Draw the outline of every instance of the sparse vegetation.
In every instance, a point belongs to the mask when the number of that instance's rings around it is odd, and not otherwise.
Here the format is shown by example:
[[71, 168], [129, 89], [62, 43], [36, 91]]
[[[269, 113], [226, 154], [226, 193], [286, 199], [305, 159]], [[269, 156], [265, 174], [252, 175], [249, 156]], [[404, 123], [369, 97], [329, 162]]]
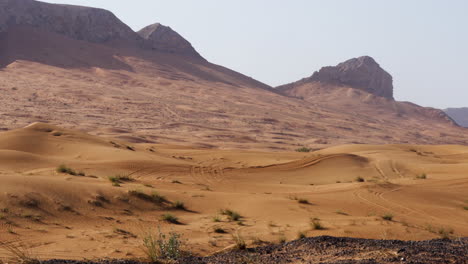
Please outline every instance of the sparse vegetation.
[[338, 214], [343, 215], [348, 215], [348, 214], [340, 210], [338, 210], [334, 213]]
[[167, 214], [162, 215], [161, 219], [169, 223], [176, 224], [180, 224], [180, 222], [179, 222], [177, 217], [171, 214], [167, 213]]
[[217, 227], [214, 229], [215, 234], [216, 233], [223, 234], [227, 233], [223, 228]]
[[426, 173], [423, 173], [417, 176], [415, 177], [418, 179], [427, 179], [427, 177]]
[[[30, 253], [25, 245], [21, 243], [3, 242], [0, 241], [0, 248], [4, 250], [8, 255], [8, 262], [6, 263], [11, 263], [32, 264], [40, 264], [39, 260], [31, 256], [32, 254]], [[2, 263], [1, 261], [0, 259], [0, 263]]]
[[233, 237], [235, 244], [235, 248], [239, 250], [245, 250], [247, 246], [245, 241], [241, 235], [237, 232], [237, 233], [233, 235]]
[[159, 204], [167, 202], [167, 201], [164, 196], [161, 195], [156, 192], [152, 192], [151, 195], [147, 194], [140, 190], [132, 190], [128, 191], [129, 196], [130, 195], [136, 197], [140, 199], [145, 200], [150, 202]]
[[303, 147], [296, 149], [296, 152], [307, 152], [305, 153], [311, 152], [312, 149], [306, 147]]
[[226, 215], [230, 221], [238, 221], [242, 218], [240, 214], [236, 212], [229, 209], [225, 209], [220, 211], [220, 212], [222, 215]]
[[316, 218], [312, 218], [314, 219], [311, 219], [311, 225], [312, 229], [317, 230], [323, 230], [325, 229], [323, 225], [321, 224], [320, 219]]
[[177, 180], [173, 180], [172, 183], [175, 184], [181, 184], [183, 183]]
[[309, 204], [309, 201], [308, 200], [303, 198], [299, 198], [298, 201], [298, 203], [303, 204]]
[[299, 232], [298, 233], [298, 239], [301, 239], [306, 238], [306, 233], [301, 231]]
[[186, 210], [185, 204], [181, 201], [175, 201], [173, 204], [173, 208], [175, 209], [182, 210]]
[[129, 176], [127, 175], [116, 175], [114, 176], [109, 176], [108, 179], [114, 186], [120, 186], [120, 184], [124, 182], [129, 182], [134, 180]]
[[391, 214], [386, 214], [382, 216], [382, 219], [386, 221], [392, 221], [394, 216]]
[[56, 170], [59, 173], [70, 174], [68, 175], [76, 176], [78, 175], [76, 171], [71, 168], [66, 166], [67, 165], [61, 164], [63, 165], [58, 166]]
[[359, 182], [365, 182], [365, 179], [362, 177], [360, 176], [356, 178], [356, 181]]
[[454, 234], [454, 230], [451, 228], [446, 228], [448, 229], [441, 227], [438, 231], [439, 236], [443, 239], [451, 239], [453, 234]]
[[162, 232], [158, 228], [158, 235], [151, 231], [148, 232], [144, 235], [143, 240], [144, 251], [148, 258], [152, 263], [160, 263], [159, 260], [175, 260], [181, 256], [181, 249], [182, 243], [180, 239], [181, 236], [179, 234], [172, 232], [167, 235]]
[[217, 215], [213, 217], [213, 222], [221, 222], [221, 218]]
[[464, 210], [468, 210], [468, 206], [464, 206], [463, 208]]

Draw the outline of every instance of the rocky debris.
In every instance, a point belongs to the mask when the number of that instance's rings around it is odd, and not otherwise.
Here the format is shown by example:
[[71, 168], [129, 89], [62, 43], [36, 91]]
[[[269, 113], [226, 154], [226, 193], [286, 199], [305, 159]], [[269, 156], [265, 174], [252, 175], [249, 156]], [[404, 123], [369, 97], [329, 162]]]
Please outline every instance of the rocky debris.
[[164, 52], [172, 53], [181, 54], [199, 57], [200, 56], [196, 50], [192, 46], [190, 42], [189, 42], [176, 32], [169, 27], [162, 25], [159, 23], [155, 23], [144, 28], [137, 32], [139, 35], [146, 40], [148, 40], [151, 44], [152, 49]]
[[[207, 257], [189, 257], [173, 263], [182, 264], [245, 264], [249, 263], [262, 264], [283, 264], [290, 263], [303, 264], [310, 263], [333, 264], [383, 264], [387, 263], [430, 264], [466, 264], [468, 253], [468, 237], [456, 240], [441, 239], [426, 241], [377, 240], [353, 238], [344, 238], [325, 236], [320, 237], [306, 238], [285, 243], [243, 250], [234, 251]], [[147, 263], [130, 260], [77, 261], [51, 260], [40, 262], [46, 264], [140, 264]]]
[[204, 264], [230, 264], [247, 263], [270, 264], [279, 264], [294, 263], [301, 264], [310, 263], [333, 264], [354, 264], [413, 263], [437, 264], [460, 263], [458, 264], [467, 263], [468, 249], [468, 238], [457, 240], [404, 241], [392, 240], [376, 240], [353, 238], [340, 238], [336, 237], [322, 236], [323, 237], [306, 238], [282, 244], [268, 246], [240, 251], [235, 251], [203, 258], [193, 258], [185, 260], [179, 263]]
[[364, 57], [354, 58], [341, 63], [336, 66], [329, 66], [321, 68], [310, 77], [301, 80], [297, 82], [278, 87], [277, 88], [281, 90], [286, 90], [311, 82], [318, 82], [328, 84], [351, 87], [357, 89], [363, 90], [369, 93], [390, 99], [393, 99], [393, 80], [391, 75], [381, 68], [379, 64], [372, 58], [368, 56], [362, 56]]
[[32, 0], [0, 0], [0, 32], [7, 31], [10, 27], [19, 26], [29, 26], [64, 35], [74, 39], [87, 41], [97, 43], [104, 43], [115, 39], [132, 40], [138, 40], [139, 36], [129, 27], [121, 21], [112, 13], [106, 10], [95, 8], [67, 5], [52, 4], [40, 2]]
[[468, 108], [466, 107], [464, 108], [452, 108], [444, 109], [444, 112], [451, 118], [459, 125], [463, 127], [467, 127], [468, 129]]

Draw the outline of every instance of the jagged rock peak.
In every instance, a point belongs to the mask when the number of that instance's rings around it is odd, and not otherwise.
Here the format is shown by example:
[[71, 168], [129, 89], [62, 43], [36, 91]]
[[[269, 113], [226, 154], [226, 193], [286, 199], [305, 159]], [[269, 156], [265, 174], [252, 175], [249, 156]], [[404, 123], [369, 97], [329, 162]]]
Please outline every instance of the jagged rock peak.
[[151, 42], [152, 44], [152, 48], [159, 51], [186, 55], [190, 55], [200, 57], [198, 53], [188, 41], [175, 31], [170, 28], [159, 23], [155, 23], [144, 28], [137, 32], [141, 37]]
[[332, 66], [324, 67], [310, 77], [309, 81], [328, 83], [349, 86], [353, 88], [360, 89], [375, 95], [391, 99], [393, 99], [393, 80], [391, 75], [383, 69], [380, 66], [372, 57], [366, 56], [361, 56], [363, 57], [354, 58], [341, 63], [336, 66]]
[[117, 18], [112, 12], [102, 9], [78, 6], [57, 4], [52, 4], [31, 0], [0, 0], [0, 32], [5, 31], [14, 26], [29, 26], [64, 35], [75, 39], [98, 43], [104, 43], [115, 39], [134, 40], [140, 38], [133, 30]]

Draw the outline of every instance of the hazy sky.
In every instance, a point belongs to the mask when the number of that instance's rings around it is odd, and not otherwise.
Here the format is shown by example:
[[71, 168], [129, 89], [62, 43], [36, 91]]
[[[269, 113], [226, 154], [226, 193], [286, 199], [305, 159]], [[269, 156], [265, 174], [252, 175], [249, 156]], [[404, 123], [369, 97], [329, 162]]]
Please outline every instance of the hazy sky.
[[468, 106], [468, 0], [437, 1], [429, 0], [270, 0], [80, 0], [47, 0], [43, 2], [74, 4], [104, 8], [111, 11], [136, 31], [156, 21], [171, 27], [191, 42], [194, 47], [208, 60], [240, 72], [273, 86], [288, 83], [309, 76], [323, 66], [334, 65], [349, 58], [367, 55], [373, 56], [381, 66], [394, 76], [395, 99], [438, 108]]

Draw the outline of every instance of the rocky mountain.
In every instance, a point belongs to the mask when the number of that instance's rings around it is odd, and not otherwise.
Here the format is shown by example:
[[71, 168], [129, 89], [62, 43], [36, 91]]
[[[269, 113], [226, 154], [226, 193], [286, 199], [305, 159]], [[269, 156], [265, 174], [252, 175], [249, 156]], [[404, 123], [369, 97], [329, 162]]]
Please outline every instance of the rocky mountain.
[[410, 116], [414, 118], [428, 122], [433, 122], [438, 121], [453, 125], [456, 125], [451, 118], [441, 110], [433, 108], [422, 107], [412, 103], [395, 101], [393, 95], [393, 77], [383, 69], [379, 65], [372, 57], [367, 56], [363, 56], [345, 61], [333, 67], [329, 66], [325, 67], [314, 73], [311, 77], [305, 78], [299, 81], [277, 87], [276, 89], [285, 95], [299, 98], [316, 105], [319, 101], [322, 106], [325, 106], [336, 110], [345, 112], [354, 111], [360, 115], [367, 115], [372, 116], [372, 113], [376, 113], [381, 117], [393, 118], [392, 116], [407, 118]]
[[444, 109], [444, 112], [449, 116], [458, 124], [461, 126], [466, 127], [468, 127], [468, 108], [466, 107], [462, 108], [450, 108]]
[[144, 28], [137, 32], [143, 38], [151, 42], [151, 47], [156, 50], [173, 53], [193, 56], [200, 57], [199, 53], [194, 49], [190, 43], [176, 32], [169, 27], [162, 25], [159, 23], [155, 23]]
[[252, 78], [207, 61], [200, 56], [188, 41], [169, 28], [156, 23], [135, 33], [109, 11], [76, 6], [47, 4], [30, 0], [0, 0], [0, 115], [2, 119], [0, 130], [22, 127], [36, 121], [47, 122], [70, 128], [79, 128], [92, 134], [106, 136], [133, 142], [152, 142], [190, 145], [208, 147], [283, 150], [293, 150], [302, 146], [321, 148], [339, 144], [360, 143], [468, 144], [468, 134], [441, 111], [393, 100], [391, 78], [369, 57], [354, 59], [334, 67], [327, 68], [302, 81], [275, 89]]
[[389, 99], [393, 99], [393, 81], [392, 76], [383, 69], [380, 66], [374, 59], [368, 56], [361, 56], [363, 57], [354, 58], [341, 63], [336, 66], [329, 66], [321, 68], [319, 71], [315, 72], [312, 76], [293, 83], [277, 87], [280, 90], [286, 90], [303, 85], [307, 83], [318, 82], [324, 84], [326, 84], [349, 87], [362, 90], [374, 95], [380, 96]]
[[94, 8], [77, 6], [52, 4], [40, 2], [32, 0], [0, 0], [0, 32], [4, 32], [13, 27], [18, 26], [29, 26], [51, 32], [57, 33], [74, 39], [87, 41], [97, 43], [104, 43], [119, 39], [121, 40], [136, 41], [141, 38], [132, 29], [122, 22], [113, 14], [106, 10]]

